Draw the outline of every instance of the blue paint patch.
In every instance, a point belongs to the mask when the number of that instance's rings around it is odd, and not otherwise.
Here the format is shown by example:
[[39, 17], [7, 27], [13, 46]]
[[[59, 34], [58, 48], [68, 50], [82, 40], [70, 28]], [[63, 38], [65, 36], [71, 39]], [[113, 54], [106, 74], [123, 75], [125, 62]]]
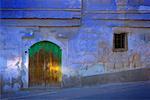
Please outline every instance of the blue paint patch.
[[1, 8], [18, 8], [16, 9], [23, 8], [41, 8], [39, 9], [46, 8], [81, 8], [81, 0], [1, 0]]
[[115, 0], [89, 0], [87, 4], [87, 8], [85, 9], [90, 10], [115, 10], [116, 9], [116, 5]]
[[2, 14], [0, 16], [2, 18], [80, 18], [81, 14], [80, 12], [65, 11], [49, 11], [43, 10], [45, 11], [35, 10], [28, 11], [22, 10], [17, 11], [19, 10], [12, 10], [14, 11], [8, 10], [2, 10], [1, 12]]

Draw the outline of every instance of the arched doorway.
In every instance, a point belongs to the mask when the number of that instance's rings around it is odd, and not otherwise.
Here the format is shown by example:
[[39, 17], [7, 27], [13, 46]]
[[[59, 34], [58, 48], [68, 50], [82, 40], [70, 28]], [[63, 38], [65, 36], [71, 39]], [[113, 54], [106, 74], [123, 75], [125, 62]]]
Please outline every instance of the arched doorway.
[[51, 42], [47, 41], [42, 41], [37, 43], [36, 43], [30, 47], [29, 52], [29, 86], [32, 87], [36, 87], [43, 86], [41, 87], [54, 86], [60, 86], [61, 81], [62, 79], [61, 64], [62, 52], [61, 48], [57, 45]]

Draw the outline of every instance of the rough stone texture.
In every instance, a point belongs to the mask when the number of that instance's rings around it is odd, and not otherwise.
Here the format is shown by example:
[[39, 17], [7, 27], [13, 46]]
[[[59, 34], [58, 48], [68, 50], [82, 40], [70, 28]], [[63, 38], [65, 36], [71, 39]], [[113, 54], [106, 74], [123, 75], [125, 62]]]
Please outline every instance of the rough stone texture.
[[[85, 76], [101, 75], [107, 73], [124, 71], [128, 71], [124, 74], [129, 74], [131, 69], [133, 73], [135, 68], [141, 70], [145, 71], [149, 69], [142, 69], [150, 66], [150, 12], [149, 8], [150, 6], [148, 0], [83, 0], [83, 2], [80, 0], [48, 0], [44, 1], [40, 0], [29, 0], [29, 2], [25, 1], [15, 0], [2, 0], [2, 5], [1, 9], [3, 14], [0, 14], [1, 19], [0, 34], [0, 71], [1, 79], [0, 84], [2, 84], [3, 90], [17, 90], [20, 88], [28, 88], [28, 69], [29, 65], [28, 58], [28, 49], [34, 44], [40, 41], [46, 40], [54, 43], [61, 47], [63, 52], [62, 57], [62, 62], [63, 82], [62, 82], [65, 87], [76, 86], [80, 86], [81, 82], [80, 77]], [[120, 33], [124, 32], [128, 34], [128, 50], [124, 52], [113, 52], [113, 33]], [[135, 69], [135, 75], [131, 76], [132, 79], [130, 79], [130, 75], [123, 80], [133, 81], [137, 79], [136, 75], [137, 71]], [[146, 78], [148, 74], [142, 74], [141, 78], [148, 80], [150, 78]], [[95, 83], [99, 80], [93, 78], [91, 82]]]
[[89, 85], [103, 84], [110, 83], [115, 83], [124, 82], [128, 82], [143, 81], [149, 81], [150, 79], [149, 72], [150, 74], [150, 68], [142, 68], [144, 69], [139, 69], [124, 71], [113, 73], [109, 73], [98, 75], [83, 77], [81, 79], [82, 86]]

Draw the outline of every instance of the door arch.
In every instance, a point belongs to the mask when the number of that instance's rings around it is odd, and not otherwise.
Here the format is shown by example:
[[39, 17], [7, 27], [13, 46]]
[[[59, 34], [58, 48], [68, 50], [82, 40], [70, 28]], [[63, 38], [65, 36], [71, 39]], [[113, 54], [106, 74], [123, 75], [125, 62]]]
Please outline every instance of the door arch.
[[62, 79], [61, 63], [62, 61], [62, 52], [61, 48], [57, 45], [51, 42], [47, 41], [40, 41], [42, 42], [38, 42], [32, 45], [29, 50], [29, 85], [30, 87], [41, 86], [60, 86]]

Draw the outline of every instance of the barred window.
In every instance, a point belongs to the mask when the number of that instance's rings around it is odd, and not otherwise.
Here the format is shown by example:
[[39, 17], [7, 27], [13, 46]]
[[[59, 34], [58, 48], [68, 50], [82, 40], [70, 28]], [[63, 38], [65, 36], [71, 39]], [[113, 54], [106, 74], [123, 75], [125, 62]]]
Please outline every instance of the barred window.
[[116, 33], [114, 35], [113, 51], [127, 51], [128, 48], [127, 47], [128, 43], [127, 45], [128, 42], [127, 41], [127, 33], [118, 33], [120, 34]]

